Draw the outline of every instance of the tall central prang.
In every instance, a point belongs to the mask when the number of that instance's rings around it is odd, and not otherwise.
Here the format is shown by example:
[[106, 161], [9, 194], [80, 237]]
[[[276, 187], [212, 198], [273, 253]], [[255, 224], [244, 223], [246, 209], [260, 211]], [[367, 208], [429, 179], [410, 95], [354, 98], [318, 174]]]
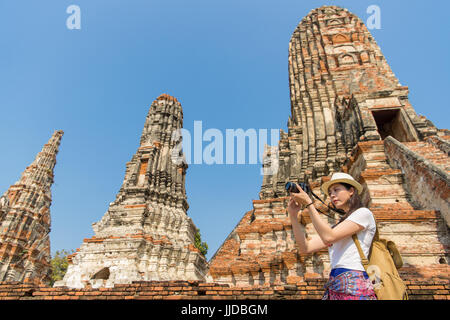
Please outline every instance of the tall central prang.
[[[278, 172], [264, 175], [258, 201], [253, 199], [253, 210], [247, 211], [210, 261], [208, 280], [238, 286], [291, 284], [300, 283], [310, 277], [328, 278], [330, 269], [329, 256], [326, 249], [308, 256], [299, 253], [286, 210], [288, 199], [285, 185], [287, 181], [308, 182], [316, 194], [324, 198], [319, 186], [329, 179], [333, 172], [346, 171], [363, 185], [362, 199], [365, 206], [370, 207], [378, 222], [381, 236], [396, 241], [405, 263], [400, 271], [405, 278], [427, 277], [438, 274], [444, 277], [449, 274], [450, 268], [447, 263], [449, 238], [446, 227], [450, 225], [450, 209], [448, 205], [448, 170], [450, 163], [448, 155], [449, 141], [448, 131], [437, 129], [430, 121], [416, 113], [408, 98], [409, 88], [401, 85], [393, 73], [376, 42], [362, 21], [348, 10], [334, 6], [324, 6], [313, 10], [303, 18], [295, 30], [290, 41], [288, 61], [291, 115], [287, 122], [288, 132], [281, 131], [278, 149]], [[316, 234], [306, 208], [299, 217], [309, 237]], [[334, 224], [336, 219], [322, 215], [328, 224]], [[272, 167], [271, 161], [264, 161], [263, 168]]]

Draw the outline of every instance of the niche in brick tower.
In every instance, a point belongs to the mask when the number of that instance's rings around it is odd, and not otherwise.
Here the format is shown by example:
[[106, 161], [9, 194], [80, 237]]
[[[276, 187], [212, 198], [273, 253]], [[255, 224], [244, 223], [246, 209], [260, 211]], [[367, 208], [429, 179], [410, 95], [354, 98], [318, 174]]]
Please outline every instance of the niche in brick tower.
[[386, 109], [382, 110], [372, 111], [372, 114], [376, 123], [378, 131], [383, 141], [386, 137], [391, 136], [401, 142], [412, 142], [416, 140], [411, 130], [414, 130], [408, 126], [406, 118], [403, 116], [402, 111], [398, 108], [394, 108], [390, 109]]

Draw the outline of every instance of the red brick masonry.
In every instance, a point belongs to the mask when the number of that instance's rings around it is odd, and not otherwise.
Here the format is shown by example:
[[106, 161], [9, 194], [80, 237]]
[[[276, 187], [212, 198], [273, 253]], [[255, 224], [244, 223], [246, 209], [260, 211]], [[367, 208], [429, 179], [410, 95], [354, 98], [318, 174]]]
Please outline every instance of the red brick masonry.
[[[153, 300], [157, 299], [170, 300], [242, 300], [246, 299], [279, 300], [321, 299], [326, 279], [309, 279], [294, 285], [270, 286], [232, 287], [223, 284], [207, 283], [196, 281], [141, 281], [130, 284], [119, 284], [112, 288], [97, 288], [71, 289], [64, 287], [53, 288], [48, 286], [16, 283], [0, 283], [0, 300]], [[413, 281], [407, 280], [406, 283], [410, 300], [450, 300], [450, 285], [448, 279], [417, 279]]]

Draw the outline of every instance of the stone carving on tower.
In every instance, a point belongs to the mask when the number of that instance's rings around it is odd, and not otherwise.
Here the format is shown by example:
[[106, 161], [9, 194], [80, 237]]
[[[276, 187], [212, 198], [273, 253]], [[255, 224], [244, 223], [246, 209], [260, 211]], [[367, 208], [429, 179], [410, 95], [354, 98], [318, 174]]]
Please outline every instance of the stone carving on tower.
[[49, 284], [51, 271], [50, 266], [51, 255], [49, 234], [51, 221], [50, 216], [50, 208], [52, 200], [51, 189], [54, 179], [53, 171], [56, 164], [56, 156], [58, 152], [61, 139], [64, 131], [56, 131], [38, 154], [32, 164], [25, 169], [19, 181], [10, 187], [0, 199], [0, 281]]
[[69, 268], [63, 280], [56, 282], [54, 286], [82, 287], [86, 285], [111, 287], [119, 283], [123, 284], [135, 281], [168, 280], [203, 280], [207, 269], [207, 263], [204, 257], [194, 245], [194, 239], [197, 229], [191, 219], [187, 214], [188, 206], [185, 188], [185, 176], [188, 166], [185, 161], [175, 161], [183, 158], [181, 150], [177, 149], [181, 142], [181, 137], [173, 134], [183, 127], [183, 113], [181, 105], [176, 98], [163, 94], [152, 103], [147, 116], [138, 149], [126, 166], [125, 178], [116, 198], [100, 221], [92, 225], [96, 236], [85, 240], [77, 252], [69, 257]]

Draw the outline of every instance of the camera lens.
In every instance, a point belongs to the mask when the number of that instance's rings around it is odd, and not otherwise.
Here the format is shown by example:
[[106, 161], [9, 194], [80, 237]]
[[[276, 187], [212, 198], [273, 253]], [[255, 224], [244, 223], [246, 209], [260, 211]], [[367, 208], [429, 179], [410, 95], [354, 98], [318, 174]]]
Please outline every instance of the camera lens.
[[307, 193], [311, 192], [310, 191], [310, 188], [308, 184], [309, 183], [301, 183], [299, 184], [302, 189]]
[[287, 182], [285, 186], [285, 188], [288, 192], [292, 192], [295, 193], [299, 192], [296, 186], [293, 182]]

